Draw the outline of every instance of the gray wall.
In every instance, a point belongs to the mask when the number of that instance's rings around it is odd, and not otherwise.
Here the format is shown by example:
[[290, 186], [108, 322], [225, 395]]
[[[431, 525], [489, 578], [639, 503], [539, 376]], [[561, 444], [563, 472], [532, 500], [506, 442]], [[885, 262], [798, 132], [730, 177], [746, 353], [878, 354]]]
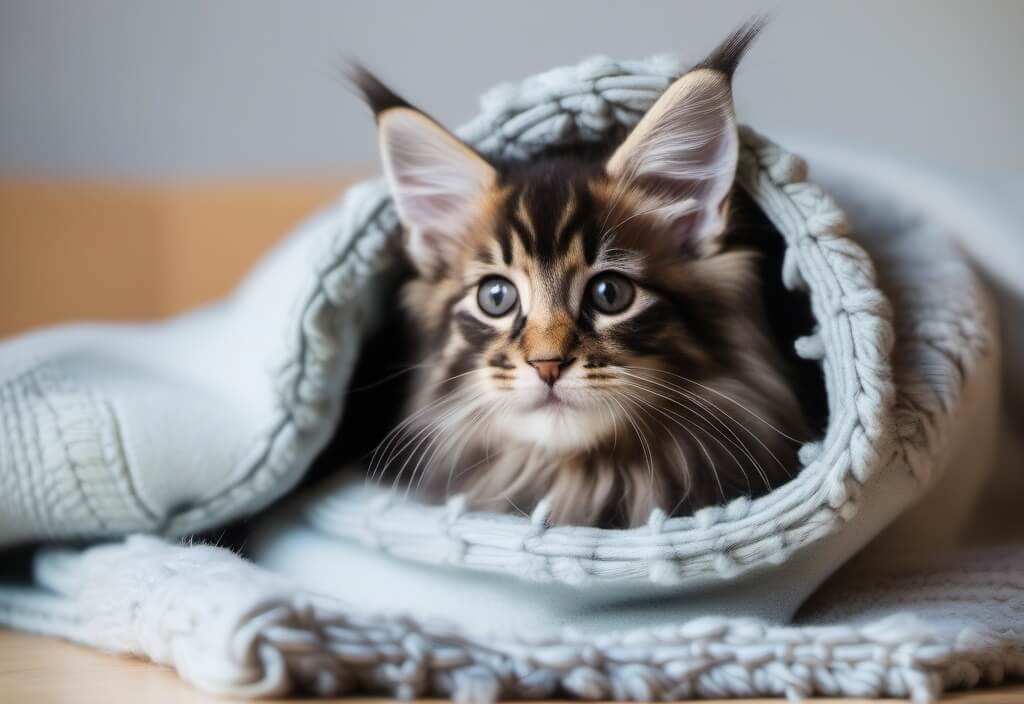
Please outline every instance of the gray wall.
[[1024, 2], [845, 1], [841, 2], [604, 2], [396, 2], [258, 1], [0, 0], [0, 171], [19, 174], [180, 179], [322, 173], [375, 159], [370, 116], [341, 86], [334, 69], [345, 55], [359, 57], [415, 102], [449, 123], [460, 123], [474, 113], [476, 97], [487, 85], [597, 53], [632, 58], [670, 50], [695, 60], [740, 21], [757, 11], [774, 10], [775, 20], [744, 64], [736, 83], [740, 118], [770, 133], [794, 132], [836, 139], [929, 162], [946, 171], [976, 171], [984, 167], [1018, 170], [1024, 162], [1024, 81]]

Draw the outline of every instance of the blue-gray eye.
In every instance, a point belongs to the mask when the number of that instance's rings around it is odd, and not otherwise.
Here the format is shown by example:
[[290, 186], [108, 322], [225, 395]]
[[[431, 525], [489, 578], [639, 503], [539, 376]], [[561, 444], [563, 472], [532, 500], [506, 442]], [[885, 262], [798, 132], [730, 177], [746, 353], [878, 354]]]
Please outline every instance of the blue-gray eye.
[[508, 279], [498, 276], [492, 276], [484, 279], [479, 286], [477, 298], [479, 306], [483, 312], [492, 317], [501, 317], [512, 311], [518, 300], [518, 294], [515, 285]]
[[607, 272], [596, 275], [589, 284], [589, 296], [592, 303], [600, 312], [607, 314], [616, 314], [624, 311], [631, 305], [635, 296], [635, 286], [630, 280], [619, 274], [611, 272]]

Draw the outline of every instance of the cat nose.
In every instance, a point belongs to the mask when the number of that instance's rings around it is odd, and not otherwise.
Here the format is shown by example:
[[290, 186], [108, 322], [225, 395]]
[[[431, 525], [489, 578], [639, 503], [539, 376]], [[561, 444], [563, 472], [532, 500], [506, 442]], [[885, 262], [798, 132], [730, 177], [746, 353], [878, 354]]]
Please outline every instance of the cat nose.
[[549, 386], [553, 386], [560, 375], [562, 369], [572, 363], [573, 359], [567, 360], [563, 358], [548, 359], [528, 360], [529, 364], [534, 367], [542, 381], [543, 381]]

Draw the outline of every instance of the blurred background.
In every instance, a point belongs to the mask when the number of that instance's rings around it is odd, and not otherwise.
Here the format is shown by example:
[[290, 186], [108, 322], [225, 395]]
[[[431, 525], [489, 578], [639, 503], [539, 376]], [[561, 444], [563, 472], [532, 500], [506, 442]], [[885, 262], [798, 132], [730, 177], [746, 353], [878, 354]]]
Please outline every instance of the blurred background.
[[346, 56], [360, 59], [408, 98], [452, 127], [473, 116], [479, 94], [493, 84], [600, 53], [623, 59], [670, 51], [695, 62], [742, 20], [766, 11], [775, 17], [742, 66], [735, 83], [739, 118], [785, 144], [787, 135], [842, 144], [920, 164], [1024, 216], [1019, 197], [1024, 195], [1024, 89], [1024, 2], [1014, 0], [970, 2], [902, 1], [677, 1], [357, 2], [241, 0], [120, 0], [0, 0], [0, 336], [71, 318], [139, 319], [176, 312], [225, 293], [271, 242], [351, 180], [377, 168], [372, 119], [340, 82], [337, 69]]

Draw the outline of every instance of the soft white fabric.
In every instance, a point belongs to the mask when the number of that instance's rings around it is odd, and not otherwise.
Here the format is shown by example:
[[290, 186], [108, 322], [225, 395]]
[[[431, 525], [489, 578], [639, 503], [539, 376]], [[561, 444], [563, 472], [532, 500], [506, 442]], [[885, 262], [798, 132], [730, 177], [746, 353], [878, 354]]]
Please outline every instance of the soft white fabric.
[[340, 414], [340, 398], [366, 328], [374, 322], [389, 258], [383, 250], [391, 244], [381, 229], [394, 230], [393, 213], [376, 213], [387, 195], [381, 184], [366, 184], [348, 191], [341, 204], [315, 217], [262, 261], [232, 297], [209, 308], [162, 323], [150, 325], [67, 325], [25, 335], [0, 344], [0, 546], [38, 539], [93, 538], [146, 530], [177, 536], [218, 525], [235, 516], [256, 511], [291, 488], [330, 435]]
[[[222, 551], [133, 540], [76, 554], [43, 553], [37, 563], [35, 589], [0, 589], [0, 622], [172, 663], [185, 678], [209, 690], [245, 695], [276, 694], [298, 686], [321, 692], [369, 690], [409, 695], [437, 692], [485, 700], [498, 695], [648, 698], [764, 693], [934, 696], [945, 687], [974, 684], [1021, 672], [1022, 626], [1021, 591], [1021, 552], [960, 554], [949, 567], [883, 579], [891, 567], [948, 547], [960, 537], [989, 466], [997, 428], [999, 342], [982, 288], [946, 238], [971, 234], [941, 203], [913, 198], [912, 189], [832, 160], [829, 174], [858, 231], [856, 241], [846, 238], [847, 218], [821, 189], [808, 181], [802, 161], [746, 130], [738, 178], [787, 238], [785, 283], [808, 292], [820, 327], [797, 351], [824, 364], [831, 416], [826, 437], [803, 448], [800, 476], [772, 494], [672, 520], [655, 513], [647, 526], [630, 531], [546, 527], [542, 505], [531, 518], [466, 514], [457, 499], [441, 509], [403, 505], [384, 495], [365, 501], [350, 487], [303, 501], [265, 532], [258, 545], [264, 562], [316, 588], [360, 597], [346, 608], [329, 601], [314, 609], [306, 592]], [[258, 509], [291, 488], [334, 427], [360, 341], [376, 322], [397, 240], [394, 214], [381, 184], [368, 183], [352, 190], [268, 257], [230, 300], [199, 313], [155, 326], [81, 326], [42, 332], [0, 346], [0, 409], [5, 435], [0, 447], [0, 544], [38, 538], [106, 536], [142, 530], [182, 535]], [[485, 99], [483, 114], [460, 133], [484, 153], [526, 159], [544, 146], [596, 139], [617, 125], [634, 123], [679, 69], [667, 59], [620, 63], [597, 59], [497, 89]], [[781, 625], [819, 584], [898, 516], [897, 523], [815, 600], [817, 605], [795, 625]], [[856, 606], [842, 591], [864, 576], [875, 588]], [[447, 613], [429, 595], [450, 587], [459, 599]], [[371, 608], [413, 610], [410, 618], [372, 617]], [[391, 590], [373, 560], [398, 570]], [[913, 585], [925, 585], [916, 606], [901, 601]], [[428, 625], [433, 614], [455, 618], [455, 626]], [[964, 590], [985, 582], [976, 599], [963, 603]], [[877, 272], [860, 245], [875, 254]]]
[[68, 638], [121, 654], [139, 655], [174, 667], [183, 678], [210, 692], [248, 697], [303, 693], [323, 695], [376, 692], [407, 698], [431, 694], [450, 695], [459, 701], [488, 702], [498, 697], [538, 699], [564, 695], [586, 699], [669, 700], [772, 695], [799, 698], [813, 696], [906, 697], [929, 702], [945, 689], [993, 684], [1024, 675], [1024, 582], [1021, 577], [1024, 548], [954, 554], [945, 561], [916, 568], [849, 576], [824, 589], [794, 625], [779, 625], [748, 618], [710, 615], [681, 622], [589, 635], [567, 629], [557, 634], [523, 637], [465, 631], [437, 621], [377, 614], [314, 595], [222, 549], [202, 546], [176, 546], [141, 537], [75, 554], [51, 551], [37, 562], [37, 579], [48, 591], [0, 590], [0, 620], [12, 626]]

